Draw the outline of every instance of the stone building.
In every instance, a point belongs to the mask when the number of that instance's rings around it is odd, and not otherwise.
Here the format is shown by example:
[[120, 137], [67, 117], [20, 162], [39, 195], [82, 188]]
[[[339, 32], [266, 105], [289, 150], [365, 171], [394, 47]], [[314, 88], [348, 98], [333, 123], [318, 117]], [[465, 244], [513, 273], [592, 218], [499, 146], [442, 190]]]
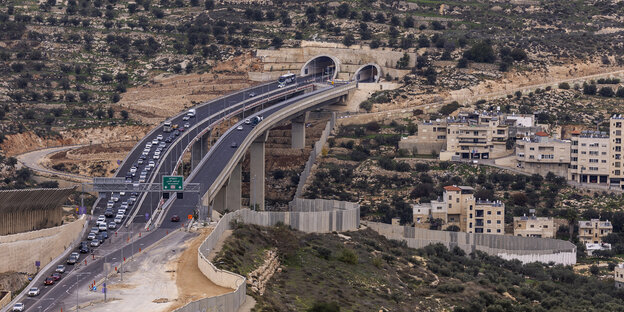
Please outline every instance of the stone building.
[[582, 221], [578, 221], [579, 231], [579, 239], [581, 243], [588, 244], [601, 244], [603, 238], [612, 233], [613, 229], [612, 224], [608, 221], [601, 221], [598, 219], [592, 219], [588, 221], [584, 220]]
[[614, 275], [615, 287], [619, 289], [620, 288], [624, 287], [624, 263], [620, 263], [615, 267], [614, 271]]
[[526, 172], [533, 174], [537, 174], [546, 175], [549, 171], [559, 176], [568, 177], [568, 168], [570, 164], [570, 141], [566, 140], [560, 140], [549, 137], [547, 133], [539, 131], [535, 136], [516, 141], [516, 155], [517, 167]]
[[603, 184], [607, 185], [609, 174], [609, 143], [610, 139], [607, 133], [594, 131], [573, 131], [571, 135], [570, 166], [568, 179], [580, 183]]
[[556, 233], [556, 229], [553, 218], [549, 217], [521, 216], [523, 217], [514, 217], [513, 222], [514, 236], [528, 237], [549, 238], [554, 238]]

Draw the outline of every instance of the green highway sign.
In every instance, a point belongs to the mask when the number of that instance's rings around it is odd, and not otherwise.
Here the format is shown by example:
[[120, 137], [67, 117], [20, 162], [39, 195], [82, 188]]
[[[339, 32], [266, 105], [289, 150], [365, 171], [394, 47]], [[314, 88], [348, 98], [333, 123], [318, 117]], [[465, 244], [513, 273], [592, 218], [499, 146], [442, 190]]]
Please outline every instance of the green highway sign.
[[162, 181], [162, 190], [165, 191], [179, 191], [183, 190], [183, 176], [163, 176]]

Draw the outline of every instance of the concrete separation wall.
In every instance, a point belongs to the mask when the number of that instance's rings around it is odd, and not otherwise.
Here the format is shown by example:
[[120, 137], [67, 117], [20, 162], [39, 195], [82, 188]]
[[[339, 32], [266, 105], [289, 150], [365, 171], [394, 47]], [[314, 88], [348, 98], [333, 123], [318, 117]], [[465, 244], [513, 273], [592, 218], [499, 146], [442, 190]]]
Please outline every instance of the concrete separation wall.
[[505, 235], [478, 234], [459, 232], [438, 231], [422, 229], [406, 226], [400, 226], [374, 222], [367, 222], [367, 226], [389, 239], [405, 241], [410, 248], [422, 248], [431, 244], [441, 243], [450, 249], [456, 246], [468, 253], [478, 250], [494, 256], [498, 256], [507, 260], [517, 259], [524, 263], [537, 262], [547, 263], [552, 262], [565, 265], [572, 265], [576, 263], [576, 246], [567, 241], [553, 239], [520, 237]]
[[62, 253], [72, 244], [83, 228], [85, 223], [86, 218], [84, 217], [71, 223], [52, 228], [6, 236], [0, 238], [0, 272], [14, 271], [18, 272], [33, 273], [37, 272], [34, 261], [40, 261], [40, 267], [43, 267]]
[[225, 231], [231, 229], [231, 221], [235, 220], [239, 222], [264, 226], [272, 226], [280, 222], [290, 226], [295, 229], [306, 232], [325, 233], [335, 231], [350, 231], [359, 229], [360, 204], [333, 200], [313, 199], [298, 199], [291, 202], [290, 212], [261, 212], [242, 209], [224, 215], [219, 221], [214, 229], [200, 246], [198, 250], [198, 267], [205, 276], [217, 285], [234, 289], [233, 292], [217, 296], [194, 301], [176, 310], [176, 312], [216, 311], [233, 312], [238, 311], [239, 307], [245, 302], [246, 292], [246, 278], [237, 274], [216, 268], [207, 258], [210, 252], [214, 248]]
[[335, 125], [336, 115], [335, 113], [332, 113], [332, 118], [326, 125], [323, 131], [319, 140], [315, 144], [305, 165], [304, 169], [300, 175], [298, 185], [295, 193], [294, 198], [298, 198], [301, 197], [305, 184], [315, 163], [318, 156], [322, 154], [323, 147], [326, 143], [329, 136]]

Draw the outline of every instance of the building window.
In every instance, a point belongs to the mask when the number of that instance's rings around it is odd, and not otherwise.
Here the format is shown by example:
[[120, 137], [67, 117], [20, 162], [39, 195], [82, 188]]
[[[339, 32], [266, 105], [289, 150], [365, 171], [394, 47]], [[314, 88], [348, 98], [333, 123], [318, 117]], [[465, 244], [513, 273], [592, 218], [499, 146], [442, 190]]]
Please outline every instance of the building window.
[[501, 215], [501, 211], [497, 211], [497, 215]]
[[491, 215], [491, 211], [487, 211], [487, 214], [490, 215]]
[[497, 233], [501, 233], [501, 230], [499, 229], [497, 229]]
[[491, 224], [491, 220], [487, 220], [487, 224]]
[[532, 224], [531, 223], [530, 228], [534, 228], [534, 224]]
[[543, 225], [543, 228], [546, 229], [548, 228], [548, 225]]
[[491, 229], [487, 229], [487, 233], [491, 233]]
[[448, 204], [448, 208], [452, 208], [452, 204]]
[[497, 220], [497, 224], [501, 224], [501, 220]]
[[460, 201], [460, 199], [458, 198], [456, 198], [456, 202], [459, 203]]

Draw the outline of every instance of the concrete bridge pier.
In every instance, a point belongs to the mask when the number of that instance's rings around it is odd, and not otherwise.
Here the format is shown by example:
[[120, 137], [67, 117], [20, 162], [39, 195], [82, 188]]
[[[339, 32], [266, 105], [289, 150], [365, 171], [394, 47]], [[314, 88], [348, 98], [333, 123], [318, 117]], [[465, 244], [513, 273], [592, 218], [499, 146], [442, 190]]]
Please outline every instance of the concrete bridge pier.
[[201, 160], [207, 153], [210, 146], [210, 130], [195, 142], [193, 144], [191, 148], [191, 170], [194, 170]]
[[251, 209], [256, 209], [260, 211], [264, 210], [265, 196], [265, 143], [268, 137], [268, 131], [266, 131], [257, 138], [251, 145], [249, 150], [250, 156], [250, 205]]
[[291, 121], [292, 125], [291, 130], [291, 143], [293, 149], [303, 149], [305, 146], [305, 129], [309, 114], [308, 112], [304, 112], [304, 113], [296, 117]]
[[242, 164], [240, 161], [234, 168], [231, 174], [226, 187], [226, 207], [228, 211], [235, 211], [240, 209], [241, 207], [242, 194], [241, 181]]

